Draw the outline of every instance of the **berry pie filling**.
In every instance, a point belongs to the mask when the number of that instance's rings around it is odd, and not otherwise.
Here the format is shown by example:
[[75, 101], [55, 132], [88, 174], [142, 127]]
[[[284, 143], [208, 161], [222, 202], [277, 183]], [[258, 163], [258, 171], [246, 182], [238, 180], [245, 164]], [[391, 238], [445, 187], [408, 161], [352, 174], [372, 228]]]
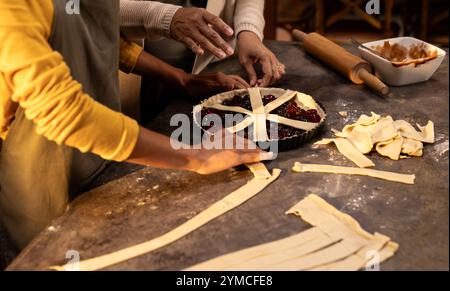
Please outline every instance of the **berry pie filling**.
[[[305, 110], [299, 107], [295, 101], [290, 100], [271, 112], [273, 114], [290, 119], [300, 121], [312, 123], [321, 123], [321, 118], [317, 110], [313, 109]], [[299, 129], [281, 124], [278, 124], [278, 131], [270, 130], [270, 122], [267, 120], [266, 125], [270, 140], [283, 139], [303, 134], [306, 130]], [[202, 108], [201, 115], [202, 119], [206, 124], [210, 124], [210, 126], [203, 126], [203, 129], [207, 130], [214, 126], [212, 114], [218, 115], [222, 121], [222, 126], [224, 127], [226, 120], [226, 115], [235, 115], [240, 113], [219, 110], [211, 108]], [[241, 96], [235, 95], [234, 97], [223, 101], [221, 105], [230, 106], [236, 106], [241, 107], [247, 110], [252, 111], [251, 101], [248, 95]], [[265, 95], [263, 98], [263, 102], [264, 106], [272, 102], [278, 98], [273, 95]], [[244, 131], [244, 136], [248, 139], [248, 127]], [[277, 133], [278, 133], [278, 136], [272, 136]]]

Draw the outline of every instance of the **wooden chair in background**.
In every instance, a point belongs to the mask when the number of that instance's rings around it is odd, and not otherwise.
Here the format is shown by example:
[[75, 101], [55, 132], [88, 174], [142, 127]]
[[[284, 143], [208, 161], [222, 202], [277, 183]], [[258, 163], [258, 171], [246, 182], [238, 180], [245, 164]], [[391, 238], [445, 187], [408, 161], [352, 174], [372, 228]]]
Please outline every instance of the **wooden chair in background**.
[[384, 0], [384, 5], [383, 10], [384, 20], [382, 21], [373, 15], [366, 14], [365, 7], [367, 1], [363, 0], [338, 0], [343, 7], [342, 9], [328, 16], [325, 15], [326, 8], [324, 0], [315, 0], [316, 9], [315, 30], [320, 33], [324, 34], [329, 28], [338, 22], [344, 20], [352, 15], [357, 17], [367, 23], [378, 31], [381, 31], [384, 37], [392, 37], [392, 12], [394, 4], [394, 0]]

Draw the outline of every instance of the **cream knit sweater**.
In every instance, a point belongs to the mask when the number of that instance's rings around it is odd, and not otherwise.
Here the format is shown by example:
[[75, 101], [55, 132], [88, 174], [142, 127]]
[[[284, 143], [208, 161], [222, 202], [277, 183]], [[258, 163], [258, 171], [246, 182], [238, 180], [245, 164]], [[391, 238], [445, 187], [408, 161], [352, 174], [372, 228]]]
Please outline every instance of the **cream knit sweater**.
[[[175, 5], [165, 4], [155, 1], [125, 0], [120, 0], [121, 26], [121, 33], [131, 39], [154, 39], [161, 36], [170, 37], [170, 25], [174, 15], [180, 7]], [[207, 8], [210, 12], [219, 16], [227, 23], [234, 28], [236, 35], [243, 31], [253, 31], [261, 40], [263, 37], [263, 32], [265, 23], [263, 14], [264, 8], [264, 0], [209, 0]]]
[[[151, 40], [156, 40], [162, 37], [170, 37], [170, 27], [174, 14], [182, 7], [173, 5], [160, 3], [155, 1], [127, 0], [120, 0], [121, 33], [127, 37], [134, 40], [141, 40], [145, 38]], [[207, 9], [210, 12], [220, 17], [234, 29], [236, 37], [241, 31], [249, 31], [254, 32], [262, 41], [265, 23], [264, 16], [264, 0], [208, 0]], [[123, 110], [129, 115], [137, 119], [139, 118], [138, 108], [139, 102], [141, 78], [135, 75], [120, 73], [120, 85]], [[206, 68], [208, 64], [217, 60], [213, 55], [207, 53], [202, 56], [197, 56], [192, 73], [199, 74]], [[236, 46], [236, 39], [230, 39], [229, 42], [235, 49]]]

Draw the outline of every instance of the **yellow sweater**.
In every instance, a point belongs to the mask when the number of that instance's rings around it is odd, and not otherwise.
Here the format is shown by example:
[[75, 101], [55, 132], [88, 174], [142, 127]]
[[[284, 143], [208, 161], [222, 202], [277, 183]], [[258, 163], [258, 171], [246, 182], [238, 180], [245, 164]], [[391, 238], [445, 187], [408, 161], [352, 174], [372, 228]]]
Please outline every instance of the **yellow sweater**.
[[[91, 152], [109, 160], [123, 161], [127, 159], [134, 149], [137, 139], [139, 128], [136, 121], [97, 102], [82, 91], [81, 85], [71, 77], [70, 70], [60, 54], [52, 49], [48, 42], [51, 32], [54, 8], [52, 0], [0, 0], [0, 137], [6, 140], [9, 127], [19, 106], [24, 109], [25, 116], [36, 124], [37, 133], [58, 144], [74, 147], [83, 152]], [[121, 39], [120, 65], [122, 69], [128, 72], [132, 70], [142, 50], [139, 46]]]

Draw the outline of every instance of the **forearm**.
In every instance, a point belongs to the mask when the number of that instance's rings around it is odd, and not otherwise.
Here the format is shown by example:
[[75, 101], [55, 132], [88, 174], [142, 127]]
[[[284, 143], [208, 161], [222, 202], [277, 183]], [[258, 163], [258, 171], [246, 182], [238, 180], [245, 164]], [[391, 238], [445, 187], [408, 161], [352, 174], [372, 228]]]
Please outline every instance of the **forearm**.
[[121, 31], [123, 35], [130, 39], [134, 39], [153, 38], [163, 36], [169, 37], [170, 33], [170, 26], [173, 16], [181, 6], [177, 6], [168, 4], [161, 3], [154, 1], [140, 1], [120, 0], [120, 19]]
[[184, 149], [174, 149], [172, 145], [176, 144], [181, 145], [178, 141], [171, 141], [169, 137], [151, 131], [140, 126], [138, 140], [133, 152], [127, 161], [128, 162], [141, 165], [162, 168], [180, 170], [188, 170], [193, 171], [197, 170], [200, 166], [198, 159], [199, 153], [200, 150]]
[[189, 74], [180, 69], [174, 67], [168, 64], [148, 53], [143, 51], [139, 57], [135, 66], [134, 67], [133, 73], [143, 76], [148, 77], [154, 80], [182, 89], [184, 88]]
[[237, 0], [236, 7], [236, 11], [234, 19], [235, 32], [237, 36], [243, 31], [250, 31], [256, 34], [261, 41], [264, 36], [265, 19], [264, 18], [264, 0]]

